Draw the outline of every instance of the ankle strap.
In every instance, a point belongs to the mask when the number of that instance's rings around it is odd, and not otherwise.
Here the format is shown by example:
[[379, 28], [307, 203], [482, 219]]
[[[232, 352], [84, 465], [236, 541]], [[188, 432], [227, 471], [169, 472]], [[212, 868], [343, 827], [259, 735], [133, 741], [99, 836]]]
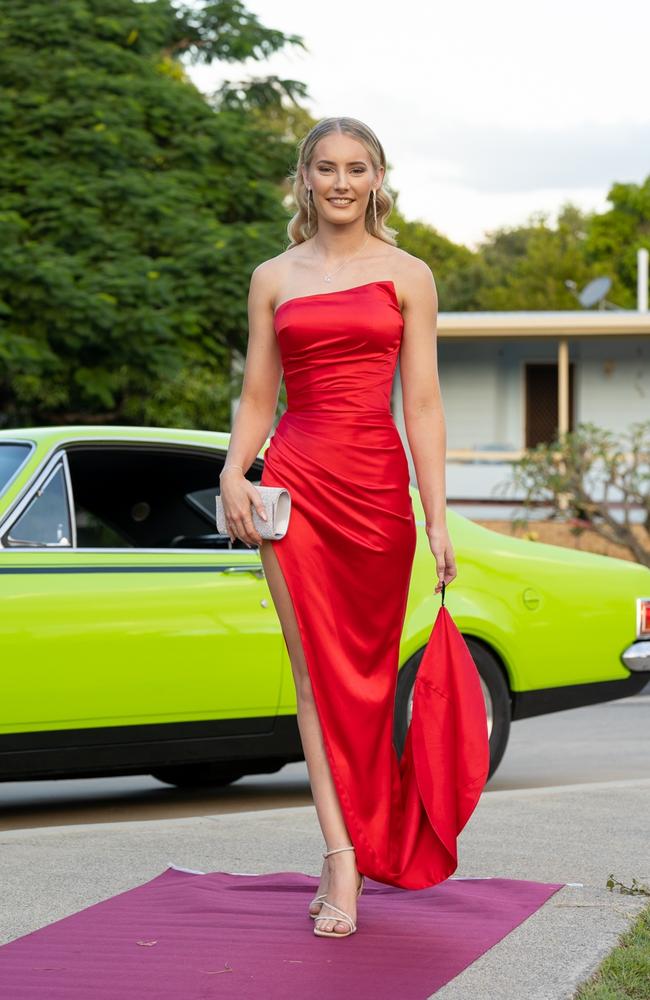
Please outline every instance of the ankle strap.
[[337, 853], [341, 851], [353, 850], [355, 849], [353, 845], [343, 847], [326, 851], [323, 855], [324, 858], [332, 854]]

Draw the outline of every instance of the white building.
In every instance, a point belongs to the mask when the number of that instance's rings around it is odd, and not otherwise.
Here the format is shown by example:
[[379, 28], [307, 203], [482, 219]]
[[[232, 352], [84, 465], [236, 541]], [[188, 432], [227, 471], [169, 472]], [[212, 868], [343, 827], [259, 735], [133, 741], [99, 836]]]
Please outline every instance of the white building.
[[[589, 310], [438, 313], [438, 365], [447, 426], [447, 495], [450, 505], [470, 517], [510, 517], [513, 507], [474, 502], [488, 500], [496, 483], [508, 478], [509, 463], [527, 447], [556, 438], [558, 431], [573, 430], [579, 423], [590, 422], [617, 433], [625, 431], [635, 421], [650, 420], [650, 313], [642, 310]], [[407, 450], [398, 370], [394, 385], [393, 413]], [[409, 453], [413, 484], [416, 478]]]

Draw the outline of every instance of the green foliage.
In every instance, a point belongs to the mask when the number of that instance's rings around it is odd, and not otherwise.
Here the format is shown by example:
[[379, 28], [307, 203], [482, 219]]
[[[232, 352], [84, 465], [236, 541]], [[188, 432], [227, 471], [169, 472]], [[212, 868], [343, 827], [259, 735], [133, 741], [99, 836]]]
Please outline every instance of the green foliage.
[[604, 959], [592, 976], [577, 989], [573, 1000], [647, 1000], [649, 994], [648, 987], [650, 980], [650, 904], [643, 909], [619, 938], [615, 947]]
[[622, 882], [614, 877], [614, 873], [609, 874], [606, 884], [607, 889], [612, 892], [617, 892], [626, 895], [641, 895], [650, 896], [650, 885], [639, 881], [637, 878], [633, 877], [631, 886], [627, 886]]
[[[187, 8], [162, 0], [146, 3], [123, 0], [27, 0], [23, 4], [0, 0], [0, 139], [3, 151], [0, 175], [0, 424], [145, 420], [154, 399], [167, 400], [180, 421], [205, 426], [228, 425], [227, 387], [231, 348], [246, 349], [248, 277], [257, 263], [283, 249], [287, 216], [279, 194], [294, 147], [292, 137], [267, 124], [259, 109], [281, 104], [282, 98], [300, 91], [293, 81], [256, 82], [254, 109], [248, 108], [245, 88], [210, 105], [185, 76], [179, 56], [235, 61], [269, 54], [295, 38], [262, 27], [239, 3], [209, 3]], [[196, 386], [215, 384], [212, 413]], [[163, 423], [167, 410], [160, 403], [155, 418]]]
[[438, 304], [441, 311], [465, 310], [477, 307], [478, 294], [484, 280], [484, 265], [479, 255], [441, 235], [432, 227], [421, 221], [407, 221], [395, 208], [388, 219], [388, 225], [398, 230], [398, 241], [401, 248], [421, 259], [426, 261], [434, 274], [438, 296]]
[[585, 246], [586, 259], [591, 263], [597, 264], [601, 273], [607, 273], [613, 277], [614, 283], [608, 298], [624, 308], [636, 308], [637, 251], [641, 246], [650, 250], [650, 175], [642, 185], [614, 183], [607, 196], [613, 207], [608, 211], [592, 218]]
[[[231, 353], [247, 351], [247, 291], [253, 267], [286, 247], [288, 173], [295, 163], [296, 142], [314, 123], [300, 102], [307, 94], [302, 82], [262, 76], [226, 82], [208, 99], [189, 82], [184, 67], [188, 61], [236, 63], [264, 59], [288, 45], [305, 47], [301, 38], [266, 27], [237, 0], [0, 0], [0, 143], [0, 426], [57, 422], [152, 422], [213, 427], [230, 425]], [[565, 204], [554, 228], [542, 212], [520, 227], [495, 229], [475, 252], [452, 242], [423, 221], [406, 221], [396, 206], [388, 223], [398, 230], [399, 246], [429, 263], [435, 276], [441, 311], [580, 308], [565, 282], [570, 278], [579, 288], [605, 272], [615, 278], [610, 300], [626, 308], [635, 306], [637, 247], [650, 245], [650, 177], [642, 185], [614, 183], [608, 195], [613, 208], [599, 216]]]
[[556, 228], [549, 227], [546, 213], [539, 213], [530, 220], [531, 224], [513, 229], [500, 229], [494, 232], [482, 247], [486, 281], [477, 294], [477, 308], [485, 310], [501, 310], [572, 309], [583, 308], [565, 284], [567, 278], [574, 281], [581, 288], [593, 277], [583, 254], [588, 220], [576, 207], [566, 204], [559, 214]]
[[[626, 547], [636, 561], [650, 567], [650, 421], [632, 423], [626, 432], [619, 435], [588, 422], [580, 423], [575, 431], [562, 434], [557, 440], [528, 449], [512, 466], [510, 478], [498, 484], [498, 491], [521, 497], [523, 509], [530, 509], [537, 500], [551, 504], [550, 518], [568, 520], [575, 535], [589, 529], [609, 542]], [[638, 533], [629, 516], [633, 508], [640, 509], [643, 517]], [[610, 506], [612, 502], [621, 503], [622, 519], [614, 517]]]
[[549, 223], [548, 213], [534, 213], [525, 225], [497, 228], [473, 251], [452, 242], [425, 223], [405, 221], [395, 210], [388, 223], [399, 230], [399, 244], [407, 251], [427, 261], [436, 279], [440, 309], [445, 311], [506, 310], [562, 310], [583, 308], [565, 282], [573, 281], [579, 290], [595, 277], [606, 274], [612, 277], [614, 283], [607, 299], [624, 308], [634, 308], [636, 303], [636, 250], [642, 246], [650, 247], [650, 181], [650, 177], [642, 186], [614, 184], [608, 194], [614, 208], [603, 214], [585, 213], [568, 202], [561, 208], [555, 227]]

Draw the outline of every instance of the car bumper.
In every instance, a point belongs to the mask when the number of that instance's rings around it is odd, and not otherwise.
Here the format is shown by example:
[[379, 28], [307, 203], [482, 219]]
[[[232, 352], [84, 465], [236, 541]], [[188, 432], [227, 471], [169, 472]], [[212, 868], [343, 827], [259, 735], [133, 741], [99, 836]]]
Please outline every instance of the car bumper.
[[640, 672], [650, 671], [650, 640], [639, 640], [627, 647], [621, 655], [621, 660], [629, 671]]

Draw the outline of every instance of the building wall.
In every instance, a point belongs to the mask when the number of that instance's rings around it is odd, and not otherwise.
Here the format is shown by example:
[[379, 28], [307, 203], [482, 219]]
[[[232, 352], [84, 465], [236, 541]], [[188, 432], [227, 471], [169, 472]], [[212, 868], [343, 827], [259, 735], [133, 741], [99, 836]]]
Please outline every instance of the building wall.
[[[438, 365], [447, 425], [448, 449], [482, 448], [516, 450], [525, 445], [525, 362], [557, 362], [557, 340], [549, 338], [509, 339], [438, 340]], [[617, 432], [624, 431], [631, 422], [650, 418], [650, 338], [632, 337], [596, 337], [570, 340], [570, 360], [574, 366], [574, 424], [589, 421]], [[399, 386], [396, 394], [396, 420], [404, 418], [397, 411], [401, 406]]]
[[[489, 339], [438, 340], [438, 364], [446, 420], [448, 449], [519, 450], [525, 443], [525, 362], [557, 362], [557, 340], [551, 338]], [[574, 366], [574, 423], [591, 422], [618, 433], [626, 430], [633, 421], [650, 420], [650, 338], [638, 337], [596, 337], [570, 340], [570, 360]], [[509, 478], [510, 463], [449, 460], [446, 467], [447, 495], [452, 505], [454, 498], [486, 498], [494, 495], [494, 488]], [[394, 385], [393, 413], [407, 453], [413, 485], [417, 482], [404, 426], [399, 365]], [[475, 511], [463, 507], [468, 516], [494, 516], [494, 512], [477, 507]], [[496, 516], [509, 516], [511, 512], [507, 509], [496, 512]]]
[[579, 390], [577, 403], [579, 407], [580, 420], [602, 425], [616, 432], [626, 430], [632, 422], [650, 419], [650, 338], [604, 338], [577, 345], [579, 361], [577, 370]]

